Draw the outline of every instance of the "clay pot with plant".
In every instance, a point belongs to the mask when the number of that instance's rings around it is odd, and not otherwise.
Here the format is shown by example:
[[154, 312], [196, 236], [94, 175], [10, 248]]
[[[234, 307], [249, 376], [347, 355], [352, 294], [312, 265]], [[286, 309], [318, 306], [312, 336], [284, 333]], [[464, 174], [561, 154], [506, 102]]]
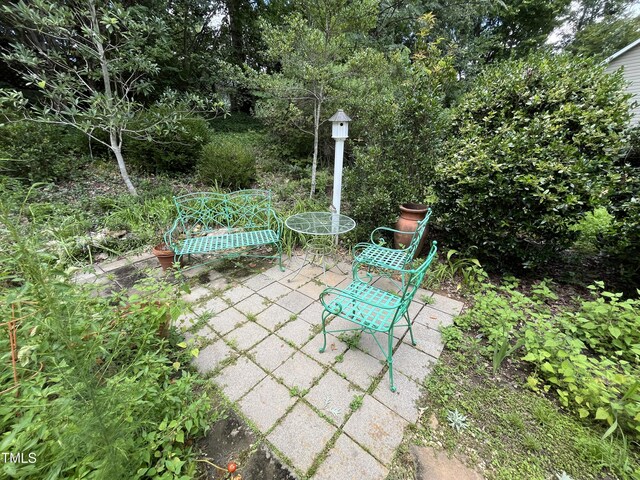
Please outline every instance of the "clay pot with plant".
[[[414, 203], [405, 203], [400, 205], [400, 216], [395, 226], [395, 229], [407, 233], [394, 233], [394, 247], [397, 249], [403, 249], [408, 247], [411, 242], [419, 222], [424, 219], [427, 213], [428, 209], [426, 205]], [[427, 230], [425, 229], [419, 244], [415, 252], [415, 257], [419, 254], [423, 247], [426, 236]]]
[[163, 242], [158, 244], [153, 247], [152, 252], [158, 259], [158, 260], [164, 272], [169, 268], [171, 268], [174, 262], [174, 252]]

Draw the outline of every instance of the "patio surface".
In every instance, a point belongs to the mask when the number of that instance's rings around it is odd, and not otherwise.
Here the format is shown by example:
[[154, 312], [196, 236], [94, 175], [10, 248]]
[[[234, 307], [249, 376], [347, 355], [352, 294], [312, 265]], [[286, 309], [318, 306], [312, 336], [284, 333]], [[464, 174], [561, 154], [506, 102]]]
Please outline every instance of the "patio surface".
[[[184, 331], [187, 338], [199, 346], [201, 352], [194, 362], [199, 372], [214, 382], [277, 456], [297, 476], [317, 480], [348, 478], [385, 479], [396, 448], [402, 440], [405, 427], [417, 421], [420, 414], [415, 403], [422, 394], [421, 385], [444, 348], [438, 328], [450, 324], [463, 307], [461, 302], [422, 289], [418, 291], [409, 310], [417, 346], [412, 346], [406, 328], [395, 332], [394, 375], [398, 392], [391, 393], [384, 356], [369, 334], [358, 339], [327, 335], [327, 352], [318, 353], [322, 343], [320, 294], [325, 284], [339, 287], [350, 282], [350, 265], [340, 264], [347, 275], [335, 268], [322, 275], [322, 268], [307, 265], [293, 281], [289, 281], [302, 261], [301, 257], [295, 256], [285, 262], [285, 273], [269, 263], [247, 275], [235, 275], [231, 270], [217, 271], [215, 263], [186, 270], [184, 275], [192, 279], [191, 292], [182, 298], [190, 304], [190, 311], [180, 317], [176, 326]], [[95, 267], [95, 274], [83, 274], [77, 280], [104, 283], [106, 288], [129, 288], [132, 282], [144, 276], [145, 266], [160, 270], [154, 257], [145, 254]], [[348, 328], [350, 323], [334, 318], [328, 328]]]

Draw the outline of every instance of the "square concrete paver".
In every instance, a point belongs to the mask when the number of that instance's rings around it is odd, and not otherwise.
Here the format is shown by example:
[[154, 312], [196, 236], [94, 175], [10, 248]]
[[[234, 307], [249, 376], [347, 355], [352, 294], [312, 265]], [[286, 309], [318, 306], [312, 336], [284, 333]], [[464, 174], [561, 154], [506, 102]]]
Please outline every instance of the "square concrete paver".
[[252, 349], [249, 353], [257, 364], [267, 371], [271, 372], [278, 367], [291, 356], [295, 353], [295, 350], [291, 347], [282, 339], [272, 334], [270, 335]]
[[320, 354], [319, 350], [323, 345], [323, 337], [322, 333], [317, 333], [310, 341], [306, 343], [302, 349], [302, 351], [315, 360], [324, 365], [330, 366], [334, 364], [339, 356], [345, 353], [348, 348], [346, 344], [331, 334], [327, 334], [327, 341], [325, 351]]
[[322, 325], [322, 314], [324, 309], [321, 303], [317, 300], [299, 313], [299, 318], [300, 318], [313, 325]]
[[265, 299], [257, 294], [254, 294], [249, 297], [235, 304], [234, 308], [246, 314], [252, 315], [256, 315], [266, 309], [268, 305], [265, 303]]
[[270, 268], [263, 272], [263, 274], [277, 281], [282, 279], [291, 274], [291, 271], [285, 265], [285, 270], [283, 271], [279, 270], [281, 269], [277, 265]]
[[[425, 326], [420, 323], [415, 323], [412, 328], [417, 345], [412, 347], [420, 350], [436, 358], [440, 356], [444, 347], [440, 332]], [[408, 345], [411, 345], [411, 340], [409, 335], [407, 334], [402, 341]]]
[[[321, 293], [327, 288], [324, 284], [314, 281], [310, 281], [296, 290], [302, 293], [313, 299], [318, 299]], [[319, 279], [323, 279], [320, 276]]]
[[263, 326], [271, 331], [274, 331], [284, 324], [290, 321], [293, 314], [291, 312], [276, 304], [273, 304], [256, 316], [256, 321]]
[[190, 290], [189, 294], [182, 295], [182, 299], [187, 302], [192, 303], [206, 296], [211, 294], [210, 290], [202, 286], [198, 286]]
[[276, 334], [282, 338], [295, 344], [297, 347], [301, 347], [308, 342], [314, 333], [314, 327], [308, 323], [300, 319], [295, 319], [286, 324], [276, 331]]
[[258, 293], [265, 298], [273, 302], [277, 300], [277, 299], [286, 295], [292, 291], [292, 289], [278, 282], [275, 282], [259, 290]]
[[342, 362], [337, 363], [333, 366], [337, 371], [345, 375], [347, 379], [357, 385], [364, 390], [368, 389], [374, 378], [380, 374], [384, 366], [379, 360], [361, 351], [354, 349], [350, 349], [344, 354]]
[[258, 274], [250, 278], [243, 283], [244, 286], [249, 288], [255, 291], [258, 291], [263, 288], [267, 286], [275, 281], [274, 279], [266, 275], [262, 274]]
[[231, 288], [223, 293], [223, 297], [229, 300], [231, 304], [235, 304], [249, 297], [255, 293], [250, 289], [241, 285], [239, 285]]
[[344, 432], [357, 442], [365, 447], [384, 465], [388, 465], [393, 456], [393, 452], [402, 440], [404, 428], [407, 424], [407, 421], [367, 394], [364, 398], [362, 405], [349, 419], [344, 428]]
[[442, 327], [451, 326], [454, 322], [454, 316], [437, 310], [431, 306], [425, 306], [420, 312], [420, 313], [415, 319], [415, 323], [420, 323], [436, 330]]
[[228, 308], [228, 304], [220, 297], [215, 297], [210, 299], [204, 303], [194, 307], [193, 311], [201, 315], [207, 313], [212, 314], [216, 314]]
[[245, 315], [233, 308], [227, 308], [227, 309], [217, 314], [213, 317], [207, 320], [207, 325], [222, 336], [233, 330], [239, 325], [248, 321]]
[[291, 397], [288, 390], [270, 377], [266, 377], [240, 401], [240, 407], [243, 413], [253, 421], [262, 432], [268, 431], [285, 413], [295, 402], [295, 398]]
[[296, 314], [298, 314], [312, 303], [315, 301], [313, 299], [297, 291], [292, 291], [277, 301], [278, 305], [279, 305]]
[[320, 417], [303, 402], [299, 401], [267, 438], [276, 448], [289, 458], [292, 464], [304, 474], [311, 466], [316, 456], [322, 451], [337, 429], [325, 420]]
[[[384, 333], [375, 333], [375, 340], [373, 334], [363, 333], [362, 334], [357, 345], [358, 349], [376, 358], [381, 361], [386, 362], [386, 357], [388, 346], [388, 335]], [[404, 335], [406, 328], [399, 328], [394, 331], [394, 336], [392, 340], [392, 349], [393, 351], [400, 341], [400, 336]], [[381, 349], [380, 346], [384, 349], [384, 353]], [[376, 342], [376, 338], [380, 345]]]
[[309, 277], [299, 274], [294, 273], [280, 282], [285, 285], [292, 289], [292, 290], [296, 290], [311, 280]]
[[450, 315], [459, 315], [464, 307], [463, 303], [457, 300], [449, 298], [439, 294], [435, 293], [431, 296], [434, 300], [434, 303], [430, 305], [433, 308], [442, 312], [446, 313]]
[[314, 380], [322, 375], [323, 371], [323, 367], [319, 364], [300, 352], [297, 352], [279, 367], [273, 371], [273, 375], [281, 380], [287, 387], [291, 388], [296, 387], [301, 390], [307, 389], [313, 384]]
[[362, 480], [381, 480], [385, 479], [388, 473], [388, 469], [380, 463], [345, 434], [341, 434], [338, 438], [325, 460], [318, 469], [312, 480], [327, 480], [344, 479], [348, 478]]
[[246, 358], [241, 357], [234, 364], [226, 366], [217, 376], [211, 379], [221, 387], [226, 396], [232, 401], [236, 401], [250, 390], [266, 376], [263, 370]]
[[350, 404], [354, 396], [363, 393], [351, 386], [351, 384], [332, 371], [328, 371], [320, 380], [316, 385], [311, 388], [309, 392], [304, 398], [311, 404], [326, 415], [332, 422], [339, 426], [343, 423], [346, 417], [350, 412]]
[[414, 423], [418, 420], [419, 412], [416, 403], [422, 394], [421, 388], [418, 384], [399, 372], [394, 371], [394, 382], [397, 392], [391, 392], [388, 373], [378, 385], [373, 393], [373, 397], [392, 410], [397, 413], [409, 422]]
[[216, 341], [200, 350], [198, 357], [194, 358], [193, 363], [201, 374], [206, 374], [215, 369], [219, 364], [233, 353], [231, 349], [221, 340], [216, 340]]
[[252, 322], [248, 322], [238, 328], [236, 328], [229, 332], [224, 338], [229, 342], [234, 342], [238, 349], [242, 351], [247, 350], [269, 335], [269, 331], [256, 323]]
[[422, 382], [425, 377], [430, 374], [436, 361], [436, 359], [410, 345], [402, 344], [393, 355], [394, 372], [400, 372], [418, 382]]

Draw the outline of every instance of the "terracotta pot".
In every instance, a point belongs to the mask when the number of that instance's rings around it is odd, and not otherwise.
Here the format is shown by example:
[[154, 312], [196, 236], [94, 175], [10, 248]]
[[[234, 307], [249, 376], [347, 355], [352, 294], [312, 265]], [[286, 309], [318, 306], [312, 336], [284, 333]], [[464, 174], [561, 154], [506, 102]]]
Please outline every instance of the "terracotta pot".
[[[395, 229], [407, 232], [415, 232], [417, 228], [418, 222], [424, 219], [428, 210], [427, 206], [421, 204], [409, 203], [400, 205], [400, 216], [395, 226]], [[410, 233], [404, 234], [394, 233], [394, 246], [396, 249], [407, 248], [411, 242], [413, 235]], [[422, 249], [426, 235], [426, 228], [414, 256], [414, 257], [418, 255]]]
[[157, 257], [164, 272], [173, 265], [174, 261], [174, 252], [167, 247], [165, 243], [161, 243], [153, 247], [152, 253]]

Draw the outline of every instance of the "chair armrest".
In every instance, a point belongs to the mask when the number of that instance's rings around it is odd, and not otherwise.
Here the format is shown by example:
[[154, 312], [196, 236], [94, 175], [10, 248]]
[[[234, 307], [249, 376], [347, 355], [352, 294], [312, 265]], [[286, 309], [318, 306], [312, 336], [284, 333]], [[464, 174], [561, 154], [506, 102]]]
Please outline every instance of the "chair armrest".
[[174, 234], [176, 234], [179, 226], [180, 226], [181, 222], [180, 223], [180, 218], [177, 218], [174, 222], [172, 226], [164, 235], [164, 241], [167, 246], [170, 247], [177, 244], [177, 242], [175, 238], [174, 239]]

